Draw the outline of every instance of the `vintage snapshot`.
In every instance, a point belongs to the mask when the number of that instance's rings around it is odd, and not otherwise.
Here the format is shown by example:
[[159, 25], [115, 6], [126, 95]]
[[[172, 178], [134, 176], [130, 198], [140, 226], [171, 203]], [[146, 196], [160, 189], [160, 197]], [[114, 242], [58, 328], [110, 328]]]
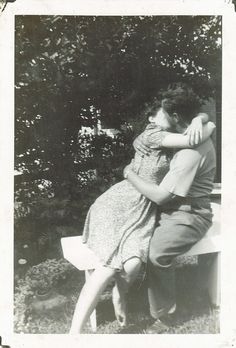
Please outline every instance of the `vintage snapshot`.
[[86, 13], [63, 11], [30, 12], [15, 13], [12, 27], [14, 78], [12, 88], [14, 108], [13, 116], [14, 172], [14, 231], [12, 228], [12, 299], [13, 311], [11, 328], [16, 344], [31, 338], [63, 335], [65, 341], [83, 342], [84, 337], [115, 337], [123, 339], [129, 334], [160, 343], [160, 347], [165, 346], [165, 337], [173, 339], [175, 335], [187, 338], [194, 334], [217, 340], [224, 330], [222, 280], [226, 278], [224, 266], [221, 195], [223, 166], [222, 127], [224, 120], [224, 54], [224, 12], [182, 13], [106, 13]]
[[[15, 163], [16, 167], [15, 188], [15, 332], [34, 333], [79, 333], [95, 331], [99, 333], [150, 333], [219, 333], [218, 311], [211, 306], [219, 306], [218, 281], [218, 245], [208, 247], [208, 237], [214, 240], [219, 228], [219, 216], [214, 216], [218, 226], [212, 226], [212, 207], [219, 214], [219, 187], [217, 183], [217, 195], [211, 196], [215, 181], [220, 182], [221, 84], [221, 16], [15, 16]], [[206, 251], [210, 254], [202, 269], [211, 273], [197, 275], [198, 261]], [[174, 269], [172, 264], [175, 257], [189, 251], [189, 256]], [[190, 248], [203, 238], [207, 238], [195, 251]], [[214, 133], [215, 147], [211, 141]], [[97, 306], [97, 313], [90, 317]], [[213, 231], [213, 235], [207, 233], [209, 229]]]

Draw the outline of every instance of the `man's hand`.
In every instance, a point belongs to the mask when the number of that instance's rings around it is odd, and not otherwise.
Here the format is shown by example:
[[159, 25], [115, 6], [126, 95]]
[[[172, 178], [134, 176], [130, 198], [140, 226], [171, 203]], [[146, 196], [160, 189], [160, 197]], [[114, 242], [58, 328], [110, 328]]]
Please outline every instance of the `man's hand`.
[[149, 156], [152, 150], [147, 146], [142, 143], [142, 139], [141, 136], [139, 136], [134, 140], [133, 145], [135, 150], [141, 155], [145, 155]]
[[187, 129], [184, 134], [189, 136], [189, 143], [192, 147], [193, 146], [199, 145], [200, 142], [202, 142], [203, 134], [203, 126], [206, 125], [209, 120], [209, 118], [208, 114], [201, 112], [197, 114], [197, 116], [193, 118], [191, 123]]
[[193, 119], [191, 123], [188, 127], [184, 133], [185, 135], [189, 136], [189, 144], [192, 146], [197, 145], [202, 141], [203, 131], [203, 126], [201, 118], [200, 118], [197, 117]]

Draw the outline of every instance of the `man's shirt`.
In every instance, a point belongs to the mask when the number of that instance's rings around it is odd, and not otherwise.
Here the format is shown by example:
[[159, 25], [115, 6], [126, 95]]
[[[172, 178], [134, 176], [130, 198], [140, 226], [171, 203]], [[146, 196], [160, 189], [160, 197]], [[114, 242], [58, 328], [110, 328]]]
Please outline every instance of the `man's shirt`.
[[212, 191], [216, 167], [216, 156], [214, 147], [211, 139], [209, 139], [195, 149], [182, 149], [176, 152], [170, 164], [170, 169], [162, 181], [160, 187], [177, 196], [186, 197], [201, 197], [208, 196]]

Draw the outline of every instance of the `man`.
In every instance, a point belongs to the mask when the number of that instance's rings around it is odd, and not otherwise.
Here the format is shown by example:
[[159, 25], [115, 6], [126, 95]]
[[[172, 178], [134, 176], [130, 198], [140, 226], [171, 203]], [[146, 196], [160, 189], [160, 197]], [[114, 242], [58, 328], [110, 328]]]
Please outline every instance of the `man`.
[[[159, 185], [147, 182], [141, 178], [134, 172], [130, 166], [125, 169], [125, 177], [135, 186], [138, 191], [157, 204], [161, 206], [161, 211], [159, 223], [154, 232], [150, 245], [148, 268], [148, 292], [151, 316], [156, 319], [156, 323], [149, 329], [147, 333], [155, 333], [161, 318], [167, 314], [173, 312], [176, 306], [175, 293], [175, 282], [173, 264], [174, 258], [190, 249], [194, 244], [202, 238], [211, 225], [212, 217], [209, 195], [212, 189], [215, 174], [216, 160], [214, 147], [211, 140], [209, 139], [195, 148], [182, 149], [176, 152], [171, 161], [169, 171]], [[179, 130], [182, 133], [186, 131], [186, 121], [184, 124], [181, 119], [181, 108], [176, 108], [175, 102], [171, 104], [171, 92], [166, 103], [161, 104], [170, 117], [178, 115], [179, 120], [178, 124]], [[141, 139], [137, 139], [134, 144], [135, 149], [146, 154], [151, 150], [143, 145]]]

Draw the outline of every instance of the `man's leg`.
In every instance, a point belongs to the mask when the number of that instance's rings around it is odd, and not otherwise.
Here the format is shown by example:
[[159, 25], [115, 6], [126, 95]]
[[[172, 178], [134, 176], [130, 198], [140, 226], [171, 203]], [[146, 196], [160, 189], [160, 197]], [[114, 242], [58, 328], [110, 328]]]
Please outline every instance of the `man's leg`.
[[150, 246], [148, 266], [148, 292], [150, 308], [150, 313], [154, 318], [158, 318], [165, 314], [167, 314], [169, 309], [175, 304], [175, 274], [172, 263], [174, 258], [190, 249], [192, 245], [201, 239], [209, 227], [209, 224], [202, 220], [199, 216], [182, 211], [171, 214], [162, 214], [159, 225], [156, 229], [151, 240]]

